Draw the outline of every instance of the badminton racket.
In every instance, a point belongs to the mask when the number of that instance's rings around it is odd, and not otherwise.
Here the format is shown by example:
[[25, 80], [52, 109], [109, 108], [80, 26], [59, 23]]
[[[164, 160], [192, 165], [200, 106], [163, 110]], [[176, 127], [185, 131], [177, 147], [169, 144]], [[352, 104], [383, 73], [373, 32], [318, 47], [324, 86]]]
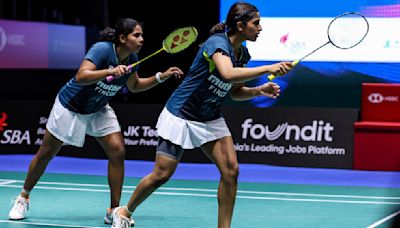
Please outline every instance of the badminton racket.
[[[184, 50], [185, 49], [189, 47], [192, 43], [196, 41], [198, 34], [198, 33], [195, 27], [189, 26], [190, 27], [185, 27], [179, 28], [170, 33], [163, 41], [162, 44], [162, 48], [142, 59], [128, 66], [128, 70], [132, 69], [133, 67], [150, 58], [163, 51], [166, 51], [167, 53], [174, 54]], [[115, 77], [111, 75], [106, 77], [107, 81], [112, 81]]]
[[[368, 33], [369, 29], [369, 24], [366, 18], [362, 14], [355, 12], [348, 12], [340, 15], [334, 18], [330, 23], [327, 30], [328, 41], [303, 57], [299, 59], [292, 62], [292, 65], [295, 66], [301, 61], [325, 46], [331, 44], [335, 47], [341, 49], [349, 49], [354, 47], [361, 43], [364, 39]], [[267, 77], [270, 81], [278, 77], [272, 74]], [[283, 76], [282, 74], [277, 76]]]

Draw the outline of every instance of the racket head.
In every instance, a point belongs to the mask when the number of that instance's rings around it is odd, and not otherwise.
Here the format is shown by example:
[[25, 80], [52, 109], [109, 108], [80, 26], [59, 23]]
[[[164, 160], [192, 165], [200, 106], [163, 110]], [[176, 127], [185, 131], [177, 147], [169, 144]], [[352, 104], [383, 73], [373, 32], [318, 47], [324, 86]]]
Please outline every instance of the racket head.
[[342, 49], [349, 49], [354, 47], [361, 43], [367, 35], [369, 31], [369, 25], [368, 21], [362, 14], [355, 12], [348, 12], [338, 16], [331, 21], [329, 25], [327, 30], [328, 36], [329, 41], [336, 47]]
[[187, 26], [189, 27], [185, 27], [179, 28], [177, 29], [172, 32], [164, 39], [162, 44], [165, 51], [172, 54], [177, 53], [187, 48], [193, 43], [197, 40], [198, 33], [196, 28], [192, 26]]

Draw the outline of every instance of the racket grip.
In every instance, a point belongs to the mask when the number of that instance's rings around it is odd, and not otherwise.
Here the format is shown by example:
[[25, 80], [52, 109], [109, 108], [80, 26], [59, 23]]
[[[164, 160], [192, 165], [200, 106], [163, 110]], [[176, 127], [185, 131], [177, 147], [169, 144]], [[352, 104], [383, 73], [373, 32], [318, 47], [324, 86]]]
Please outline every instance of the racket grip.
[[[115, 77], [111, 75], [110, 75], [106, 77], [106, 80], [109, 82], [113, 80], [114, 80]], [[129, 65], [128, 68], [129, 72], [131, 70], [133, 66], [131, 65]]]
[[276, 78], [276, 76], [272, 74], [271, 74], [267, 77], [269, 81], [271, 81]]
[[[271, 75], [267, 76], [268, 80], [271, 81], [277, 77], [278, 76], [273, 75], [275, 74], [269, 74]], [[298, 64], [300, 60], [296, 60], [291, 63], [293, 67], [297, 65]]]
[[106, 77], [106, 80], [109, 82], [113, 80], [114, 78], [114, 76], [110, 75]]

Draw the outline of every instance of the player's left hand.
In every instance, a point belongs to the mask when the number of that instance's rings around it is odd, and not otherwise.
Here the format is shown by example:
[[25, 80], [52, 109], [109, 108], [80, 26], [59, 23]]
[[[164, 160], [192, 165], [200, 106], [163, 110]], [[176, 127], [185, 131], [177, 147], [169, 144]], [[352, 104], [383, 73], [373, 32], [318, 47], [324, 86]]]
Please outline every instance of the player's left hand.
[[170, 67], [170, 68], [161, 74], [160, 77], [162, 80], [163, 81], [167, 80], [168, 79], [172, 76], [173, 76], [177, 79], [181, 78], [184, 73], [183, 72], [180, 68], [176, 67]]
[[280, 95], [280, 86], [277, 84], [273, 82], [268, 82], [264, 84], [260, 86], [259, 87], [260, 96], [261, 95], [265, 96], [275, 99]]

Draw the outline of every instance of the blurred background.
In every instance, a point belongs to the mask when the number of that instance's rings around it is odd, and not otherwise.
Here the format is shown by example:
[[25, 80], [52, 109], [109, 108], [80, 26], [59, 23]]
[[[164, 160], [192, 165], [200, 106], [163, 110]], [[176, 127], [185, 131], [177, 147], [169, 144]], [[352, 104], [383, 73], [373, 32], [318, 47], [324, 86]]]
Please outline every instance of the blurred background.
[[[94, 0], [84, 1], [72, 0], [68, 1], [64, 0], [59, 1], [41, 0], [37, 1], [27, 0], [0, 0], [0, 20], [8, 20], [20, 22], [31, 22], [50, 23], [50, 25], [65, 25], [65, 27], [58, 27], [54, 29], [66, 36], [72, 33], [80, 35], [82, 31], [75, 31], [83, 28], [83, 41], [76, 38], [69, 39], [84, 44], [77, 47], [72, 44], [62, 48], [66, 50], [56, 50], [58, 57], [54, 57], [53, 60], [59, 58], [59, 62], [48, 66], [41, 66], [37, 64], [33, 66], [27, 66], [27, 55], [33, 55], [33, 60], [38, 53], [33, 53], [35, 45], [29, 43], [27, 36], [19, 56], [14, 57], [14, 61], [18, 61], [22, 64], [12, 64], [6, 65], [4, 61], [10, 61], [10, 55], [16, 55], [15, 50], [10, 53], [0, 52], [0, 75], [2, 79], [0, 93], [0, 99], [48, 100], [52, 101], [60, 88], [75, 74], [84, 55], [90, 46], [97, 41], [100, 30], [107, 26], [113, 27], [118, 18], [129, 17], [144, 23], [144, 36], [145, 44], [140, 53], [141, 59], [161, 48], [162, 41], [171, 31], [178, 27], [189, 26], [195, 26], [199, 32], [198, 44], [193, 45], [186, 51], [173, 55], [162, 53], [141, 64], [139, 74], [144, 77], [151, 76], [157, 72], [166, 70], [170, 66], [175, 65], [187, 72], [197, 50], [196, 46], [207, 38], [209, 29], [219, 20], [219, 1], [208, 0], [188, 3], [184, 1], [124, 1]], [[152, 92], [145, 92], [137, 94], [118, 94], [113, 101], [120, 102], [149, 103], [164, 103], [172, 91], [181, 82], [170, 80], [164, 84], [155, 88]], [[84, 52], [80, 52], [72, 57], [77, 57], [74, 63], [63, 67], [68, 56], [63, 56], [71, 46], [75, 48], [84, 48]], [[11, 34], [8, 34], [8, 48], [12, 48]], [[26, 34], [41, 33], [41, 29], [34, 29]], [[14, 28], [22, 25], [17, 24], [9, 26]], [[43, 38], [47, 38], [47, 34], [42, 34]], [[7, 39], [4, 34], [1, 41]], [[47, 50], [37, 50], [37, 52], [44, 52]]]
[[[231, 0], [221, 1], [209, 0], [188, 2], [182, 1], [121, 1], [97, 0], [79, 1], [75, 0], [65, 1], [0, 0], [0, 19], [22, 22], [37, 22], [48, 23], [56, 28], [48, 30], [59, 36], [49, 34], [49, 52], [56, 52], [54, 57], [49, 57], [47, 65], [34, 64], [26, 66], [29, 60], [28, 56], [46, 52], [25, 40], [18, 54], [14, 49], [7, 53], [6, 48], [12, 48], [12, 44], [18, 45], [18, 35], [6, 34], [4, 28], [2, 33], [3, 50], [0, 54], [0, 75], [2, 79], [0, 94], [1, 99], [27, 99], [52, 100], [60, 87], [74, 75], [84, 54], [97, 39], [99, 31], [107, 26], [113, 26], [119, 17], [131, 17], [144, 23], [144, 31], [145, 45], [140, 54], [141, 59], [159, 49], [162, 41], [174, 28], [185, 26], [195, 26], [199, 32], [197, 43], [184, 52], [173, 55], [162, 53], [141, 64], [139, 72], [142, 77], [146, 77], [175, 65], [187, 72], [200, 44], [208, 37], [209, 30], [214, 24], [224, 20], [229, 6], [236, 1]], [[325, 3], [316, 3], [310, 0], [300, 2], [292, 0], [285, 1], [285, 7], [278, 1], [269, 1], [251, 0], [260, 10], [264, 30], [256, 44], [250, 46], [250, 53], [257, 57], [248, 65], [252, 66], [299, 58], [320, 45], [325, 40], [318, 40], [319, 33], [326, 33], [327, 24], [322, 21], [318, 30], [307, 24], [297, 24], [296, 20], [305, 18], [317, 21], [323, 18], [332, 18], [344, 12], [355, 11], [363, 13], [370, 21], [371, 29], [365, 41], [354, 49], [344, 51], [349, 58], [340, 58], [333, 61], [325, 56], [331, 56], [343, 51], [334, 52], [329, 48], [319, 51], [321, 57], [307, 59], [290, 74], [277, 80], [283, 91], [282, 96], [276, 101], [263, 98], [258, 98], [248, 102], [228, 103], [261, 107], [279, 106], [284, 107], [325, 107], [360, 108], [361, 82], [384, 82], [395, 83], [400, 81], [400, 38], [395, 28], [399, 26], [400, 10], [398, 0], [367, 0], [351, 2], [343, 0]], [[179, 80], [170, 80], [152, 91], [136, 94], [121, 93], [112, 100], [117, 102], [140, 103], [164, 103], [168, 97], [180, 82]], [[286, 42], [264, 43], [264, 37], [276, 34], [281, 37], [286, 36]], [[64, 64], [68, 61], [65, 54], [71, 54], [73, 48], [85, 49], [71, 56], [74, 60], [68, 65]], [[270, 54], [283, 51], [288, 51], [283, 54], [287, 59], [275, 58]], [[62, 41], [65, 36], [83, 44], [77, 47], [68, 40]], [[352, 58], [354, 51], [369, 57], [362, 59]], [[51, 42], [57, 42], [57, 37], [62, 40], [58, 42], [58, 50], [51, 49]], [[274, 22], [270, 22], [271, 17], [278, 20], [278, 24], [285, 29], [276, 29]], [[46, 32], [34, 28], [35, 23], [27, 34]], [[249, 84], [258, 84], [265, 82], [264, 77]], [[73, 33], [84, 35], [78, 39]], [[289, 24], [279, 19], [290, 19]], [[296, 26], [298, 31], [304, 35], [296, 34]], [[57, 25], [66, 25], [66, 27], [57, 27]], [[47, 38], [46, 34], [41, 35]]]

